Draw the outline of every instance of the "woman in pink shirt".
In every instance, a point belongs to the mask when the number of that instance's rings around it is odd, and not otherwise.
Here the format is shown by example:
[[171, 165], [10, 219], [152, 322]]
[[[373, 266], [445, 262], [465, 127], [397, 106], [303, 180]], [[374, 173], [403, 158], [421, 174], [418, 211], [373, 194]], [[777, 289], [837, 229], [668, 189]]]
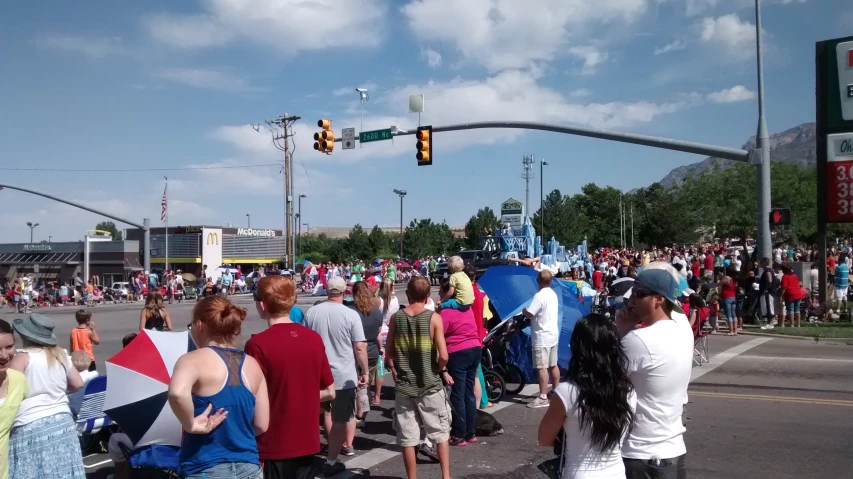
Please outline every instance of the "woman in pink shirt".
[[452, 411], [452, 419], [450, 444], [454, 446], [463, 446], [470, 442], [476, 442], [475, 428], [477, 407], [474, 391], [474, 385], [477, 378], [477, 369], [481, 359], [482, 345], [472, 307], [465, 310], [442, 309], [440, 313], [442, 319], [449, 358], [447, 365], [447, 370], [452, 378], [450, 400]]

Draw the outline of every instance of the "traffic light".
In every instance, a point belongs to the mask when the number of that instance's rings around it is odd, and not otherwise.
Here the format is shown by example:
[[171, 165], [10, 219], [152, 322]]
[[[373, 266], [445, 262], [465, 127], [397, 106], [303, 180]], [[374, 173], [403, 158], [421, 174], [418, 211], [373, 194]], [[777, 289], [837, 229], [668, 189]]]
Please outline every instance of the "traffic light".
[[432, 151], [431, 146], [432, 126], [419, 126], [416, 136], [418, 141], [416, 146], [418, 151], [416, 156], [418, 161], [418, 166], [427, 166], [432, 165]]
[[331, 119], [322, 119], [317, 122], [318, 126], [324, 130], [314, 134], [314, 141], [315, 139], [314, 148], [315, 150], [323, 153], [330, 154], [334, 148], [334, 132], [331, 128]]
[[770, 226], [778, 226], [789, 225], [791, 221], [791, 214], [790, 209], [786, 208], [776, 208], [771, 211], [770, 216]]

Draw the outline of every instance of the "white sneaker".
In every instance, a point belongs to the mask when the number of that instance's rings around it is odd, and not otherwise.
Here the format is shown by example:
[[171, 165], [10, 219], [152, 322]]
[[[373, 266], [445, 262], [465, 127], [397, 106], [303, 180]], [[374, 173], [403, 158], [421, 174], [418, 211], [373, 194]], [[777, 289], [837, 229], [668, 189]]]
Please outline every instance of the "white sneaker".
[[540, 397], [536, 397], [534, 400], [527, 404], [528, 409], [529, 408], [540, 408], [547, 407], [551, 404], [550, 403], [548, 399], [544, 399]]

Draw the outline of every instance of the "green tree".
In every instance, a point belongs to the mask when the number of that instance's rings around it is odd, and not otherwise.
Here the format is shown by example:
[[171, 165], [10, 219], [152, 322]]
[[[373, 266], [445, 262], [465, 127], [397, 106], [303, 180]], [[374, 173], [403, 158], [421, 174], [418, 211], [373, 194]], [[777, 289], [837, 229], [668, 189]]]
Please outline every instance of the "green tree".
[[541, 227], [543, 211], [544, 211], [544, 232], [543, 240], [547, 241], [553, 237], [563, 245], [572, 245], [580, 243], [584, 238], [585, 231], [584, 227], [585, 221], [577, 205], [577, 199], [563, 194], [557, 188], [544, 197], [544, 210], [541, 205], [531, 220], [537, 229], [537, 234], [542, 235]]
[[113, 240], [122, 240], [122, 232], [117, 229], [113, 221], [105, 221], [98, 223], [95, 227], [96, 230], [105, 231], [109, 232]]
[[385, 258], [393, 257], [393, 248], [391, 242], [391, 237], [380, 228], [378, 226], [374, 226], [368, 236], [368, 241], [370, 252], [369, 257], [363, 259], [367, 261], [371, 261], [376, 258], [380, 257]]
[[472, 216], [465, 225], [465, 235], [464, 246], [469, 249], [481, 249], [481, 242], [480, 238], [483, 236], [490, 236], [494, 234], [495, 230], [499, 225], [499, 221], [493, 210], [489, 206], [479, 210], [476, 215]]
[[620, 244], [620, 227], [619, 204], [623, 195], [621, 191], [609, 186], [603, 188], [591, 183], [582, 187], [582, 193], [573, 196], [573, 200], [578, 210], [585, 220], [586, 226], [585, 230], [591, 246], [611, 246]]
[[456, 240], [453, 235], [449, 227], [446, 223], [433, 223], [431, 219], [413, 219], [404, 232], [404, 254], [407, 258], [414, 259], [426, 256], [432, 256], [450, 253], [457, 244]]
[[370, 260], [373, 252], [371, 251], [369, 237], [360, 224], [356, 224], [350, 231], [346, 240], [346, 251], [355, 259]]

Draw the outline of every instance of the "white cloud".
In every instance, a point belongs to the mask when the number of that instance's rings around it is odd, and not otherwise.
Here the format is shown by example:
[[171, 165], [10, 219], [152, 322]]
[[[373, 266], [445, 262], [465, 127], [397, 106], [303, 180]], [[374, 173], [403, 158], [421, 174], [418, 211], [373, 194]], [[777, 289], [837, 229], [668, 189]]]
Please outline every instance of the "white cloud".
[[572, 55], [583, 60], [583, 65], [580, 71], [581, 74], [588, 75], [594, 74], [596, 71], [598, 66], [606, 61], [608, 57], [607, 53], [601, 51], [595, 47], [591, 46], [570, 47], [569, 51]]
[[[698, 24], [700, 37], [705, 44], [718, 49], [727, 57], [740, 60], [753, 57], [755, 53], [756, 30], [755, 25], [747, 21], [743, 21], [735, 14], [729, 14], [716, 18], [706, 17]], [[767, 32], [762, 32], [765, 37]]]
[[711, 93], [707, 96], [709, 100], [715, 103], [730, 103], [751, 100], [756, 98], [756, 92], [752, 91], [741, 85], [738, 85], [731, 88]]
[[688, 16], [694, 16], [703, 13], [704, 11], [713, 9], [718, 4], [719, 0], [686, 0], [686, 10], [685, 14]]
[[387, 6], [380, 0], [325, 0], [321, 3], [302, 0], [209, 0], [203, 3], [206, 11], [203, 15], [181, 15], [163, 14], [147, 18], [144, 22], [149, 34], [158, 41], [181, 48], [196, 48], [220, 46], [241, 38], [276, 49], [285, 54], [294, 54], [300, 51], [324, 49], [334, 47], [373, 47], [379, 44], [383, 34], [383, 21]]
[[436, 68], [441, 65], [442, 57], [440, 53], [432, 49], [428, 48], [421, 51], [421, 56], [426, 60], [429, 67], [432, 68]]
[[213, 16], [205, 15], [175, 16], [160, 14], [143, 19], [143, 24], [151, 36], [160, 41], [169, 45], [186, 49], [191, 49], [224, 45], [234, 38], [234, 33], [221, 27]]
[[54, 50], [81, 54], [91, 59], [99, 60], [111, 55], [117, 55], [126, 53], [121, 37], [95, 37], [60, 35], [47, 35], [36, 40], [36, 44], [41, 47]]
[[581, 88], [580, 89], [576, 89], [570, 92], [568, 96], [576, 98], [589, 96], [591, 93], [591, 91], [587, 89]]
[[222, 91], [257, 91], [257, 88], [250, 86], [244, 78], [236, 76], [225, 71], [199, 68], [172, 68], [160, 70], [154, 75], [163, 79], [193, 87], [202, 89]]
[[645, 12], [648, 0], [601, 0], [594, 2], [583, 0], [542, 0], [533, 8], [526, 3], [514, 0], [470, 0], [463, 2], [455, 0], [413, 0], [401, 8], [415, 36], [424, 41], [449, 43], [458, 49], [466, 61], [482, 65], [493, 72], [509, 69], [528, 68], [539, 62], [549, 62], [562, 52], [573, 37], [581, 38], [587, 30], [612, 22], [631, 23]]
[[655, 48], [654, 55], [659, 55], [675, 51], [684, 49], [686, 47], [686, 43], [680, 39], [675, 39], [675, 40], [661, 47]]

